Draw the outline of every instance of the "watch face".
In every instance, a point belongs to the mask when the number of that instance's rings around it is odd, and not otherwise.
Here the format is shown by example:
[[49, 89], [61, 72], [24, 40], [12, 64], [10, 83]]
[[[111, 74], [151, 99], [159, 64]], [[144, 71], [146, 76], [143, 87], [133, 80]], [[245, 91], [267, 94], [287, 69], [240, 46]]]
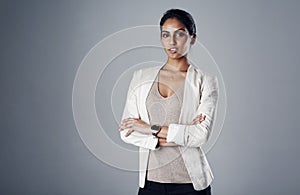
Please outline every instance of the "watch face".
[[160, 128], [160, 126], [158, 125], [153, 125], [152, 124], [151, 129], [154, 130], [158, 131]]

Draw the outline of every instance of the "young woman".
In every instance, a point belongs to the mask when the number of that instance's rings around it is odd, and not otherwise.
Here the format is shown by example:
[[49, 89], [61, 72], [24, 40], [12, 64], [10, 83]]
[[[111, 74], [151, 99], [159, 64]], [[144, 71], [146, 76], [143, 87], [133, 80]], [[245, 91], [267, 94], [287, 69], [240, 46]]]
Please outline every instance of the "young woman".
[[148, 67], [140, 69], [134, 72], [133, 77], [130, 83], [125, 106], [121, 122], [119, 126], [121, 139], [127, 143], [139, 146], [140, 166], [139, 195], [182, 194], [192, 195], [195, 194], [211, 194], [211, 183], [213, 179], [213, 175], [205, 155], [200, 147], [207, 142], [211, 132], [214, 120], [217, 105], [218, 93], [218, 81], [216, 77], [204, 73], [198, 68], [190, 63], [188, 59], [188, 54], [191, 47], [196, 41], [196, 27], [192, 16], [184, 10], [176, 9], [171, 9], [166, 11], [160, 21], [161, 37], [162, 45], [168, 57], [166, 63], [161, 66]]

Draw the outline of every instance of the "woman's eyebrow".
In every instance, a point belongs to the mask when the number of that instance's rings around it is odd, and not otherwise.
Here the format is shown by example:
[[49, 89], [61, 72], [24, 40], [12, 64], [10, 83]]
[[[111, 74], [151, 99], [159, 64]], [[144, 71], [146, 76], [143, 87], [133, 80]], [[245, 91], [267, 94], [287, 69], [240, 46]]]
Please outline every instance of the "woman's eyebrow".
[[[176, 30], [175, 31], [175, 32], [181, 30], [186, 31], [185, 28], [180, 28]], [[170, 32], [166, 30], [162, 30], [162, 32], [166, 32], [168, 33]]]
[[186, 31], [185, 28], [180, 28], [175, 31], [177, 31], [181, 30]]

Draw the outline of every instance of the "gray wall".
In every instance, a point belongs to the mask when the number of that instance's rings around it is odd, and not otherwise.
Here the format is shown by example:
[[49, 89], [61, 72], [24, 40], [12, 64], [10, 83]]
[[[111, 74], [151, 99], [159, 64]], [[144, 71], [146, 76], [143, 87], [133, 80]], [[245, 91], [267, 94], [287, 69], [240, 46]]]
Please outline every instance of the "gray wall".
[[[103, 38], [115, 32], [132, 26], [157, 24], [163, 12], [172, 7], [178, 7], [190, 11], [197, 22], [198, 36], [214, 57], [218, 64], [226, 86], [227, 100], [227, 112], [221, 135], [211, 151], [207, 155], [215, 177], [212, 185], [213, 195], [288, 194], [300, 194], [299, 148], [299, 99], [299, 89], [296, 78], [299, 73], [299, 37], [300, 1], [285, 1], [260, 0], [252, 1], [191, 1], [144, 1], [119, 2], [81, 1], [0, 1], [1, 42], [0, 73], [1, 98], [0, 141], [0, 194], [68, 194], [76, 195], [82, 194], [97, 195], [136, 194], [138, 187], [138, 173], [134, 171], [124, 171], [101, 161], [85, 146], [76, 129], [72, 111], [72, 88], [77, 69], [87, 52]], [[113, 132], [117, 132], [117, 124], [111, 115], [112, 122], [111, 127]], [[123, 101], [124, 97], [118, 97]]]

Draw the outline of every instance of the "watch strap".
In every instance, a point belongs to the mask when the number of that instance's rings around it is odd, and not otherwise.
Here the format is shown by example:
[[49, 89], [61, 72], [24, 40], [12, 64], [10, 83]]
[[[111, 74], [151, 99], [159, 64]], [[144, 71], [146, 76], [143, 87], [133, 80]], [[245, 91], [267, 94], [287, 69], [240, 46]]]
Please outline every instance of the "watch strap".
[[161, 130], [161, 126], [156, 124], [155, 124], [151, 126], [152, 135], [156, 137], [159, 137], [157, 135], [160, 131]]

